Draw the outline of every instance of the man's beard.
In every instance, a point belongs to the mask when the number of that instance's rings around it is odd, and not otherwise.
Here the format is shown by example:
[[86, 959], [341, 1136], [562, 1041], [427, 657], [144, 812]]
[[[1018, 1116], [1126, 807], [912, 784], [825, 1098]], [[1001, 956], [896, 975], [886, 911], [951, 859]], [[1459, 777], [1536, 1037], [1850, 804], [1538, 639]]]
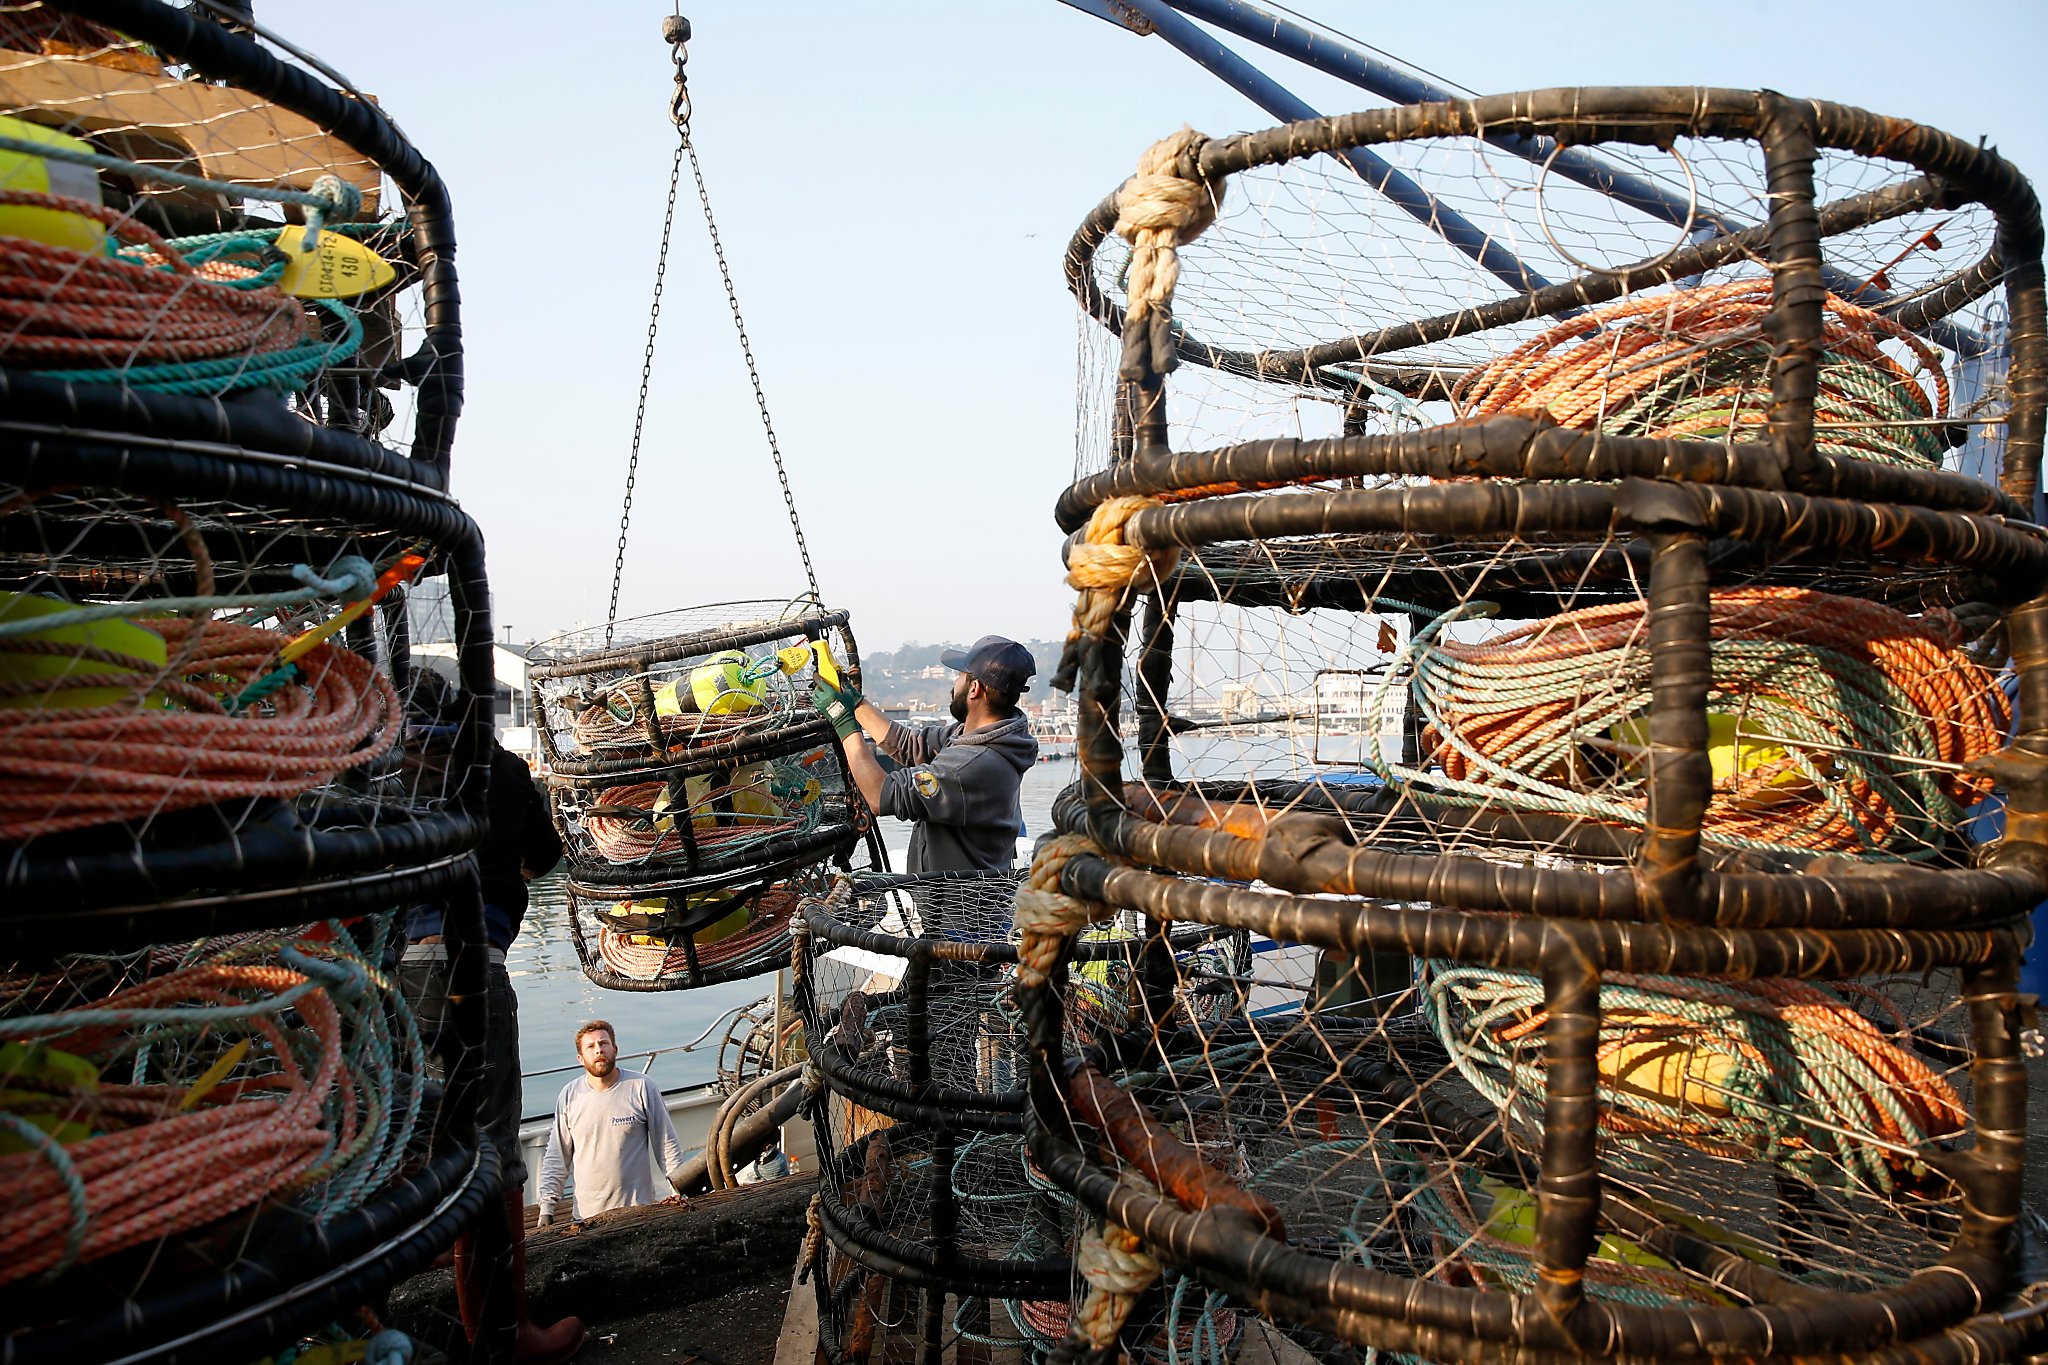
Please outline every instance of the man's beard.
[[968, 717], [968, 706], [966, 696], [961, 692], [956, 691], [952, 696], [950, 702], [950, 713], [955, 721], [964, 724]]
[[610, 1074], [615, 1070], [615, 1062], [609, 1059], [599, 1058], [593, 1061], [584, 1062], [584, 1066], [588, 1074], [597, 1078], [601, 1078]]

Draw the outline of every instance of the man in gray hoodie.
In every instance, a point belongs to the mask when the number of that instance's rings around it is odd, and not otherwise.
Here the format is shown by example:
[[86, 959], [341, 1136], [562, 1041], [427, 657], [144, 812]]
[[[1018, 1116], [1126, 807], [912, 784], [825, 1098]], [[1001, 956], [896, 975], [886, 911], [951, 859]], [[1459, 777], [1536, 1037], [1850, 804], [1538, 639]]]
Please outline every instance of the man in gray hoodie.
[[[850, 770], [864, 798], [875, 812], [916, 823], [908, 851], [909, 872], [1010, 869], [1022, 823], [1019, 793], [1023, 774], [1035, 764], [1038, 746], [1017, 703], [1037, 667], [1030, 651], [1012, 640], [990, 634], [965, 651], [947, 650], [939, 656], [943, 666], [958, 670], [950, 701], [955, 723], [940, 730], [893, 723], [842, 680], [838, 687], [820, 679], [813, 694], [814, 705], [831, 720], [842, 742]], [[902, 767], [886, 772], [868, 745], [870, 739]]]

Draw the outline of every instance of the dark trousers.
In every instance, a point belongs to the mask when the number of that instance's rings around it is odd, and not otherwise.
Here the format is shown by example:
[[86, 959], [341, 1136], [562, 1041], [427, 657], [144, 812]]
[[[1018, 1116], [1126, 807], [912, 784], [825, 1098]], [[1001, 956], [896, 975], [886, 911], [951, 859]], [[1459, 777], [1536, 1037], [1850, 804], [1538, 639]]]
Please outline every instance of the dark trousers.
[[[518, 1137], [523, 1105], [523, 1090], [520, 1072], [517, 998], [504, 965], [495, 962], [487, 967], [487, 1005], [489, 1022], [478, 1121], [484, 1137], [496, 1146], [506, 1189], [521, 1188], [527, 1176]], [[444, 1078], [453, 1061], [454, 1037], [448, 1026], [447, 965], [445, 961], [401, 962], [398, 982], [415, 1015], [428, 1054], [430, 1074]]]

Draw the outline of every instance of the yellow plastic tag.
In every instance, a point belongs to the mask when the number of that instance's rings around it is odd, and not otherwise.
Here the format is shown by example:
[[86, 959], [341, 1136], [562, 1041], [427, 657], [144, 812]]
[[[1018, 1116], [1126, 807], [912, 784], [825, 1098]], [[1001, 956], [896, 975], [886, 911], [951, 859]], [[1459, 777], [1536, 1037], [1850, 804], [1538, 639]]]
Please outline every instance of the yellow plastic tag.
[[348, 298], [391, 283], [396, 277], [396, 268], [362, 243], [330, 231], [321, 232], [312, 250], [305, 249], [303, 228], [294, 224], [281, 229], [275, 243], [287, 262], [276, 286], [285, 294], [303, 298]]
[[231, 1071], [248, 1055], [251, 1047], [251, 1039], [244, 1037], [232, 1047], [192, 1085], [181, 1099], [179, 1106], [181, 1111], [189, 1112], [226, 1078]]
[[827, 642], [820, 640], [813, 642], [812, 647], [816, 663], [817, 676], [828, 685], [836, 689], [841, 687], [841, 676], [836, 659], [833, 655]]

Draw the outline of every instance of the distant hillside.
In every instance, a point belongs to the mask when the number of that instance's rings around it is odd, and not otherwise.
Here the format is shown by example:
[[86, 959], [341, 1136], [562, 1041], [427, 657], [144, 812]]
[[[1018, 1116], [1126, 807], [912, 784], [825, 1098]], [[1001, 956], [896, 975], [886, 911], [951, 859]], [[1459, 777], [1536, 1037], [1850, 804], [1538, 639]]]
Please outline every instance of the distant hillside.
[[[880, 706], [916, 705], [926, 709], [943, 709], [949, 698], [953, 674], [938, 663], [941, 650], [966, 648], [966, 643], [944, 642], [927, 644], [912, 641], [893, 651], [862, 651], [863, 692]], [[1026, 698], [1041, 701], [1049, 694], [1049, 682], [1063, 648], [1060, 641], [1032, 640], [1021, 642], [1032, 652], [1038, 668]]]

